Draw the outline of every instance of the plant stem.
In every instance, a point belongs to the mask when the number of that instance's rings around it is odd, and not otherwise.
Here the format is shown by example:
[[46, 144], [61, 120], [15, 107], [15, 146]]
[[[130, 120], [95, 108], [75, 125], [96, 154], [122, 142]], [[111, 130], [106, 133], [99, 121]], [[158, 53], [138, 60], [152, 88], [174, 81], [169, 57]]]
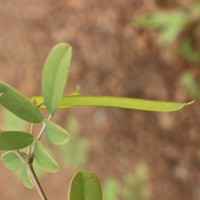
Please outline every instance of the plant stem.
[[43, 190], [37, 177], [33, 168], [32, 163], [29, 163], [28, 166], [29, 172], [32, 180], [38, 192], [41, 199], [42, 200], [47, 200], [47, 198]]
[[[32, 165], [33, 160], [33, 156], [32, 156], [27, 159], [29, 159], [28, 162], [28, 170], [31, 178], [36, 188], [41, 199], [42, 200], [47, 200], [47, 198], [44, 192], [38, 179], [36, 174], [35, 173], [34, 169]], [[26, 163], [26, 160], [22, 154], [18, 149], [17, 151], [15, 151], [16, 154], [23, 163]]]
[[[33, 134], [33, 123], [31, 123], [30, 130], [30, 134]], [[31, 154], [31, 151], [32, 145], [29, 145], [28, 148], [28, 154]]]
[[24, 157], [20, 151], [18, 150], [15, 151], [15, 152], [19, 159], [25, 164], [25, 162], [26, 162]]
[[[40, 140], [41, 138], [46, 125], [45, 124], [43, 121], [43, 125], [38, 135], [37, 140]], [[48, 120], [51, 120], [53, 116], [50, 114], [48, 118]]]
[[45, 124], [43, 121], [43, 125], [37, 137], [37, 140], [40, 140], [41, 138], [46, 125]]

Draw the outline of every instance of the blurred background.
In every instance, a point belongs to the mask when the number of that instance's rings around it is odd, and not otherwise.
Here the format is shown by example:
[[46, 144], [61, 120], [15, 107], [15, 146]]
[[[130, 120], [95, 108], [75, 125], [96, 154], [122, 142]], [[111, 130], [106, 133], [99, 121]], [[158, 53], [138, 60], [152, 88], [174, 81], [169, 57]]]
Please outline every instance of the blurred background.
[[[36, 0], [6, 1], [0, 0], [0, 80], [4, 81], [13, 86], [28, 97], [41, 94], [41, 80], [43, 67], [47, 54], [54, 45], [59, 42], [67, 42], [73, 46], [73, 59], [65, 93], [73, 92], [78, 85], [82, 94], [107, 95], [185, 102], [195, 100], [195, 103], [180, 111], [172, 113], [155, 113], [114, 108], [98, 107], [82, 107], [59, 111], [55, 117], [55, 121], [69, 131], [72, 139], [65, 145], [58, 147], [46, 143], [46, 147], [61, 165], [61, 170], [55, 174], [44, 174], [38, 169], [42, 186], [43, 186], [49, 200], [62, 200], [67, 199], [68, 186], [73, 173], [80, 169], [90, 170], [97, 174], [102, 183], [104, 200], [200, 200], [200, 114], [199, 110], [200, 84], [200, 1], [196, 0], [103, 0], [99, 1], [89, 0], [64, 0], [52, 1]], [[35, 189], [30, 190], [25, 188], [16, 174], [6, 169], [0, 161], [0, 199], [5, 200], [32, 200], [40, 199]], [[1, 108], [0, 126], [2, 130], [15, 129], [23, 130], [28, 128], [24, 122], [17, 119], [11, 114]]]

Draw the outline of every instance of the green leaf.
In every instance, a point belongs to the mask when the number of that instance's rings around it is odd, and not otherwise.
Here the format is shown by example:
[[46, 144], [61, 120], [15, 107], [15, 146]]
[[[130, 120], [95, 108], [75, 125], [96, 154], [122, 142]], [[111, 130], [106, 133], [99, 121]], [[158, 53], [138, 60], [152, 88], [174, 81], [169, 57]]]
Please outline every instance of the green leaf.
[[5, 152], [5, 153], [1, 155], [1, 158], [6, 168], [13, 171], [17, 170], [22, 169], [24, 165], [23, 163], [14, 152]]
[[169, 112], [178, 110], [191, 103], [193, 102], [188, 103], [168, 102], [162, 101], [146, 100], [142, 99], [130, 98], [121, 97], [105, 96], [84, 96], [78, 95], [80, 96], [69, 96], [63, 97], [60, 106], [59, 104], [59, 108], [63, 108], [71, 106], [106, 106], [123, 108], [141, 110], [150, 111], [165, 112]]
[[102, 200], [102, 193], [100, 183], [98, 179], [95, 174], [92, 173], [87, 171], [82, 171], [77, 173], [76, 173], [72, 180], [70, 185], [69, 196], [69, 200]]
[[63, 94], [64, 89], [67, 79], [69, 67], [72, 55], [72, 50], [71, 46], [65, 43], [60, 43], [53, 47], [47, 58], [44, 68], [43, 76], [42, 81], [42, 92], [47, 109], [52, 115], [55, 113], [57, 106], [59, 103], [60, 99]]
[[0, 132], [0, 150], [3, 150], [7, 151], [12, 150], [16, 150], [24, 148], [28, 146], [33, 142], [34, 138], [33, 136], [28, 133], [17, 131], [2, 131], [4, 132]]
[[34, 158], [33, 164], [32, 162], [32, 165], [37, 176], [40, 177], [44, 175], [45, 174], [46, 174], [45, 170], [42, 168], [40, 166]]
[[68, 132], [64, 129], [60, 127], [54, 123], [48, 120], [45, 120], [45, 130], [44, 130], [47, 137], [50, 142], [57, 145], [65, 144], [68, 140], [69, 139], [69, 135]]
[[49, 172], [57, 172], [59, 170], [59, 166], [56, 161], [52, 158], [44, 148], [40, 142], [38, 141], [36, 141], [34, 148], [34, 153], [35, 159], [40, 167]]
[[[179, 110], [186, 106], [194, 102], [190, 102], [186, 103], [174, 102], [159, 101], [153, 100], [149, 100], [133, 98], [120, 97], [108, 96], [92, 96], [80, 95], [77, 95], [73, 96], [63, 96], [58, 106], [59, 109], [64, 109], [76, 106], [105, 106], [123, 108], [141, 110], [147, 111], [166, 112], [170, 112]], [[41, 97], [31, 97], [36, 99]], [[45, 110], [45, 107], [40, 108]]]
[[43, 121], [43, 117], [39, 110], [25, 97], [20, 93], [10, 86], [2, 82], [0, 82], [0, 104], [8, 110], [19, 117], [20, 118], [26, 121], [33, 123], [40, 123]]
[[22, 181], [24, 185], [28, 188], [33, 188], [34, 186], [34, 185], [30, 177], [28, 170], [28, 165], [26, 161], [26, 164], [24, 164], [21, 174]]

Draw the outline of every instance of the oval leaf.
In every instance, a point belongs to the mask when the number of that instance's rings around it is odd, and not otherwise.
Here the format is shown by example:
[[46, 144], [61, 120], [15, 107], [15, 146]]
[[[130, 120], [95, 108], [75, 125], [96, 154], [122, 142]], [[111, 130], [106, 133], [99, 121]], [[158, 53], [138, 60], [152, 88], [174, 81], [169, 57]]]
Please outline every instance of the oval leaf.
[[45, 121], [45, 130], [44, 130], [47, 137], [50, 142], [57, 145], [65, 144], [68, 140], [69, 139], [69, 135], [67, 131], [64, 129], [60, 127], [54, 123], [50, 121], [46, 120]]
[[33, 182], [32, 181], [28, 172], [28, 164], [26, 164], [28, 163], [24, 164], [21, 174], [22, 181], [25, 186], [25, 187], [29, 188], [33, 188], [34, 186]]
[[102, 193], [100, 183], [98, 179], [95, 174], [92, 173], [87, 171], [81, 171], [83, 172], [78, 172], [73, 178], [71, 182], [69, 193], [69, 200], [102, 200]]
[[38, 123], [42, 122], [43, 118], [43, 117], [39, 110], [25, 97], [20, 93], [10, 86], [2, 82], [0, 82], [0, 104], [8, 110], [19, 117], [20, 118], [26, 121], [33, 123]]
[[22, 169], [24, 165], [23, 163], [14, 152], [5, 152], [5, 153], [1, 155], [1, 158], [6, 168], [13, 171], [17, 170]]
[[67, 79], [69, 67], [72, 55], [72, 50], [71, 46], [65, 43], [62, 43], [58, 44], [54, 47], [53, 48], [49, 54], [45, 63], [42, 81], [42, 92], [47, 110], [53, 115], [55, 112], [60, 100], [63, 93], [64, 89]]
[[28, 133], [17, 131], [2, 131], [4, 132], [0, 132], [0, 150], [16, 150], [24, 148], [28, 146], [33, 142], [34, 138], [33, 136]]
[[34, 153], [35, 159], [40, 167], [49, 172], [57, 172], [59, 169], [59, 165], [57, 163], [47, 152], [39, 141], [36, 141], [34, 148]]
[[171, 102], [160, 101], [148, 100], [132, 98], [119, 97], [107, 96], [86, 96], [79, 95], [75, 96], [66, 96], [61, 99], [61, 104], [60, 102], [59, 108], [63, 108], [71, 106], [106, 106], [123, 108], [141, 110], [149, 111], [166, 112], [176, 111], [182, 108], [187, 105], [188, 105], [194, 102], [187, 103]]

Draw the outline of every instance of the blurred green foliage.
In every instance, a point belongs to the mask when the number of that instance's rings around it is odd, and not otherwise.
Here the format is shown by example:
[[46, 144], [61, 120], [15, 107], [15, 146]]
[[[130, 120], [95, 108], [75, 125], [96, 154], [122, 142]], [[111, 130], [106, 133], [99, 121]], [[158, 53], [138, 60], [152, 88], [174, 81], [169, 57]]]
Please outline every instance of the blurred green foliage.
[[200, 87], [197, 81], [194, 76], [191, 72], [187, 71], [188, 72], [184, 72], [180, 77], [180, 82], [184, 87], [187, 91], [191, 97], [198, 99], [200, 99]]
[[189, 61], [192, 62], [200, 62], [200, 50], [194, 50], [192, 46], [192, 43], [190, 39], [186, 39], [180, 43], [179, 48], [178, 50], [181, 55]]
[[150, 190], [148, 184], [149, 174], [148, 170], [148, 166], [144, 163], [143, 162], [137, 164], [134, 173], [127, 173], [123, 178], [122, 183], [120, 183], [117, 179], [113, 178], [107, 180], [104, 185], [103, 190], [103, 192], [104, 200], [116, 200], [120, 197], [124, 200], [149, 200], [150, 198]]
[[122, 196], [123, 196], [125, 200], [148, 200], [150, 197], [150, 191], [149, 191], [147, 183], [148, 179], [148, 169], [146, 164], [142, 163], [141, 163], [136, 166], [135, 172], [133, 175], [132, 173], [128, 174], [124, 177], [124, 185], [122, 189]]
[[156, 13], [146, 16], [142, 16], [136, 19], [135, 20], [138, 25], [145, 27], [150, 27], [159, 28], [160, 32], [158, 39], [160, 43], [168, 43], [173, 41], [177, 38], [181, 31], [187, 23], [188, 21], [188, 15], [184, 11], [178, 10], [179, 11], [167, 12], [160, 12]]
[[62, 158], [62, 161], [65, 166], [73, 167], [77, 168], [82, 167], [84, 166], [87, 158], [87, 152], [89, 148], [89, 141], [86, 139], [80, 136], [79, 123], [77, 118], [73, 116], [69, 116], [67, 122], [67, 129], [69, 132], [71, 136], [70, 137], [70, 142], [60, 146], [60, 150]]
[[108, 179], [104, 184], [103, 187], [103, 192], [104, 200], [117, 200], [117, 198], [119, 194], [120, 188], [120, 184], [117, 179], [113, 178]]
[[16, 130], [17, 127], [17, 130], [24, 131], [26, 130], [27, 123], [23, 120], [19, 118], [15, 115], [9, 111], [3, 108], [2, 109], [2, 117], [3, 121], [2, 122], [1, 129], [6, 130]]
[[[192, 3], [185, 9], [183, 5], [172, 10], [162, 11], [162, 10], [151, 13], [146, 15], [140, 16], [134, 19], [135, 24], [142, 27], [147, 28], [156, 28], [158, 31], [158, 40], [160, 45], [169, 44], [173, 42], [177, 42], [177, 53], [189, 62], [192, 63], [200, 63], [200, 46], [198, 46], [200, 39], [200, 0], [195, 0], [190, 2]], [[192, 72], [187, 71], [182, 73], [179, 79], [180, 82], [186, 90], [191, 97], [198, 99], [200, 99], [200, 87]], [[157, 0], [159, 1], [155, 1], [157, 5], [164, 4], [164, 1]]]
[[189, 61], [199, 63], [200, 61], [200, 50], [196, 45], [196, 39], [193, 35], [197, 34], [199, 39], [200, 33], [200, 1], [193, 1], [188, 9], [185, 9], [181, 7], [170, 11], [157, 11], [153, 13], [146, 15], [140, 16], [134, 19], [134, 23], [142, 27], [148, 27], [159, 29], [158, 40], [160, 44], [169, 44], [175, 41], [179, 42], [178, 43], [178, 51], [180, 55]]

